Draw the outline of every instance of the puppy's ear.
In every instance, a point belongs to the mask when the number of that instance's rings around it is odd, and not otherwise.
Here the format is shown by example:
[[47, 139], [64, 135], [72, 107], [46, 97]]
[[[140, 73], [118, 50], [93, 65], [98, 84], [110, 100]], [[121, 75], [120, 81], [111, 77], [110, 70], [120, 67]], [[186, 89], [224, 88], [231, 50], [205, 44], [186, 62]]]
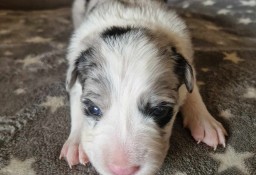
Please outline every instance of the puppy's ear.
[[81, 84], [82, 83], [85, 81], [87, 74], [88, 71], [96, 66], [95, 59], [93, 59], [94, 51], [94, 49], [93, 48], [89, 48], [80, 53], [79, 57], [69, 64], [69, 67], [67, 72], [66, 87], [67, 91], [69, 91], [78, 80]]
[[74, 63], [70, 64], [67, 72], [66, 85], [66, 90], [69, 91], [70, 91], [70, 90], [73, 86], [75, 83], [78, 77], [78, 73], [79, 75], [77, 66], [78, 62], [78, 58]]
[[194, 77], [193, 70], [191, 66], [183, 56], [176, 51], [176, 48], [172, 48], [173, 54], [173, 59], [175, 60], [175, 64], [174, 69], [175, 73], [178, 75], [180, 82], [185, 84], [188, 91], [190, 94], [193, 90], [194, 84]]

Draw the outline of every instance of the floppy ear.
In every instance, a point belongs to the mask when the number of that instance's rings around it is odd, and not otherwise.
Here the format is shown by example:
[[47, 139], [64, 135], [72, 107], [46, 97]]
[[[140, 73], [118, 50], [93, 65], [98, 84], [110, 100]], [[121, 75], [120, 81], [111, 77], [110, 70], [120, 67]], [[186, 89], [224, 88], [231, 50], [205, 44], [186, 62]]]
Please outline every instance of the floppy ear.
[[177, 52], [175, 48], [172, 48], [173, 54], [173, 59], [175, 60], [175, 64], [174, 69], [175, 73], [178, 75], [180, 82], [185, 84], [188, 91], [190, 94], [193, 90], [194, 84], [194, 79], [193, 70], [191, 66], [183, 56]]
[[66, 87], [67, 91], [69, 91], [73, 86], [78, 79], [80, 81], [80, 83], [84, 82], [87, 74], [87, 71], [92, 68], [95, 67], [96, 63], [94, 62], [93, 61], [93, 48], [89, 48], [84, 51], [81, 52], [77, 59], [76, 59], [72, 62], [69, 63], [69, 67], [67, 72]]
[[78, 60], [77, 59], [74, 63], [70, 63], [69, 66], [67, 73], [66, 82], [66, 90], [69, 92], [71, 88], [72, 88], [76, 81], [78, 77], [78, 73], [77, 64]]

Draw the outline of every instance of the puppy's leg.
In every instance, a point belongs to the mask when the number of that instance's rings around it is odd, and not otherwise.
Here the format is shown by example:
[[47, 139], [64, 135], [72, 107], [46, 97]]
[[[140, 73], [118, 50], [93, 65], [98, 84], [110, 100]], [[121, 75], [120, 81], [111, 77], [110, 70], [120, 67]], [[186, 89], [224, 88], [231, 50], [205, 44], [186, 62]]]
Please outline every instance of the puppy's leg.
[[79, 162], [84, 165], [88, 162], [88, 160], [87, 156], [83, 150], [80, 143], [81, 132], [83, 123], [83, 114], [80, 99], [82, 93], [82, 89], [81, 85], [77, 82], [76, 82], [70, 91], [70, 96], [71, 116], [71, 131], [69, 137], [63, 146], [62, 150], [61, 151], [60, 158], [65, 157], [71, 169], [73, 164], [74, 165], [75, 165], [79, 163]]
[[198, 87], [195, 85], [194, 89], [192, 93], [187, 95], [187, 100], [186, 98], [185, 102], [181, 108], [184, 118], [184, 126], [190, 129], [191, 133], [195, 140], [197, 140], [199, 144], [201, 141], [212, 147], [216, 149], [217, 145], [222, 144], [225, 148], [225, 135], [227, 135], [227, 133], [221, 123], [214, 119], [208, 111], [199, 93]]

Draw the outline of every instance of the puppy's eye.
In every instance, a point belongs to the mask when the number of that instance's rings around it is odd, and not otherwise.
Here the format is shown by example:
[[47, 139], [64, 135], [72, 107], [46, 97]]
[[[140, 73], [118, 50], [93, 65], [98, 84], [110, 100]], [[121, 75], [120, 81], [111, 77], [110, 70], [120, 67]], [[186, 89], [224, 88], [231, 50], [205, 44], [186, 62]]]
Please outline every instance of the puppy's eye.
[[83, 99], [85, 100], [82, 100], [82, 102], [84, 106], [84, 110], [86, 115], [89, 116], [97, 118], [97, 119], [102, 116], [102, 112], [100, 108], [94, 104], [91, 100], [87, 99]]
[[157, 106], [153, 107], [149, 110], [149, 111], [148, 115], [152, 117], [158, 125], [158, 126], [162, 128], [171, 120], [173, 113], [173, 104], [166, 103], [162, 103]]
[[97, 116], [101, 116], [102, 114], [100, 108], [96, 106], [90, 106], [89, 105], [88, 110], [89, 115]]
[[151, 113], [151, 115], [159, 117], [165, 116], [170, 112], [171, 108], [172, 107], [161, 106], [160, 106], [153, 108], [153, 109]]

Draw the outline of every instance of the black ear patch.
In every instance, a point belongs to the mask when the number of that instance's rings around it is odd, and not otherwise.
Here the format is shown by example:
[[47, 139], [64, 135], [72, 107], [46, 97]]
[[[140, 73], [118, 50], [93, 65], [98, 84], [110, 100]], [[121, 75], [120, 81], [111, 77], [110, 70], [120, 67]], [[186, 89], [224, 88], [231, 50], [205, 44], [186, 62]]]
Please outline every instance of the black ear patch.
[[193, 70], [191, 66], [183, 56], [176, 51], [176, 48], [172, 48], [173, 53], [173, 57], [176, 63], [174, 69], [175, 72], [178, 76], [181, 83], [182, 85], [183, 83], [185, 84], [188, 91], [190, 94], [193, 90], [194, 83], [194, 79]]
[[112, 38], [110, 37], [116, 38], [121, 36], [128, 32], [130, 32], [133, 28], [129, 26], [125, 27], [114, 26], [110, 28], [109, 28], [103, 32], [101, 36], [102, 36], [103, 39], [108, 38]]
[[81, 75], [86, 75], [86, 72], [83, 72], [93, 67], [94, 67], [95, 63], [92, 62], [93, 50], [93, 48], [88, 48], [88, 49], [82, 52], [81, 52], [80, 56], [76, 59], [74, 63], [72, 72], [71, 73], [70, 81], [68, 83], [68, 87], [70, 90], [75, 83], [78, 78], [80, 82], [83, 81], [84, 77]]

